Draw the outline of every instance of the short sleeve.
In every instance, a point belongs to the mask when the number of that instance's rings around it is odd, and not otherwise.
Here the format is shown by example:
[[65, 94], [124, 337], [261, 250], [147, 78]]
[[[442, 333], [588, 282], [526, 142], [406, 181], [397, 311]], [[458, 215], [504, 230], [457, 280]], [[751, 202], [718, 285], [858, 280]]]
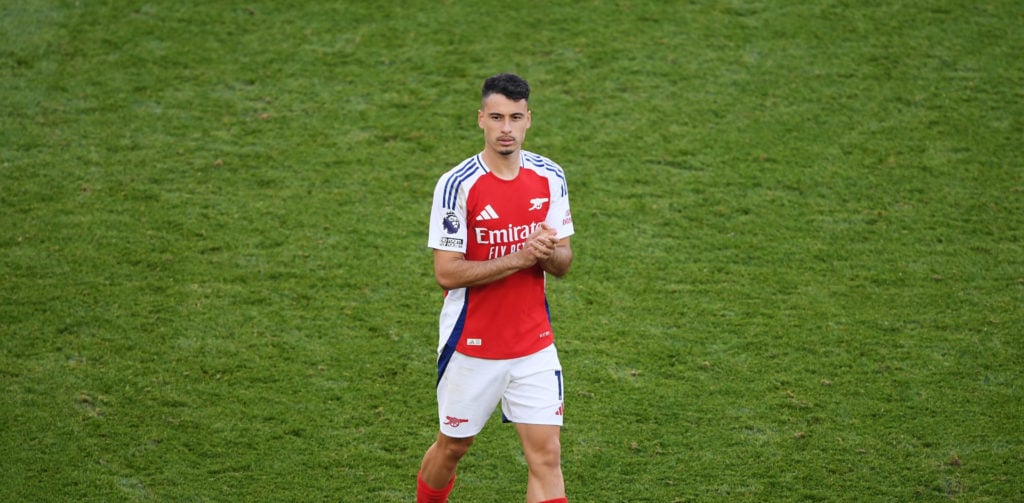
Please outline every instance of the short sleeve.
[[442, 176], [435, 188], [430, 217], [428, 239], [427, 246], [433, 249], [465, 253], [467, 246], [467, 226], [465, 210], [465, 195], [456, 198], [455, 204], [446, 204], [445, 192], [449, 176]]

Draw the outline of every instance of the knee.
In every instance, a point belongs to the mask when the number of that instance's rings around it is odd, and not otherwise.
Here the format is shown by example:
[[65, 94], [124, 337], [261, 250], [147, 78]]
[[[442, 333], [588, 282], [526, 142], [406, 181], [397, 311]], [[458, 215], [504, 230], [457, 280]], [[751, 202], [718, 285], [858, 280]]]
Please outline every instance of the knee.
[[561, 457], [561, 451], [559, 439], [555, 438], [544, 442], [533, 445], [532, 452], [528, 453], [527, 458], [528, 463], [534, 468], [552, 469], [560, 467]]
[[442, 435], [438, 441], [438, 447], [445, 457], [452, 460], [459, 460], [467, 453], [474, 440], [474, 437], [462, 438], [458, 438], [446, 437]]

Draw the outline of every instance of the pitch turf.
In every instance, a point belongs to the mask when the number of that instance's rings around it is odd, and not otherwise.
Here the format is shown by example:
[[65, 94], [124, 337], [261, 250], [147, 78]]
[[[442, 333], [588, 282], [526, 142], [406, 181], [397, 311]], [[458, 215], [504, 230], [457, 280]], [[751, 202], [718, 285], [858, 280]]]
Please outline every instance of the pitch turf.
[[[549, 286], [552, 312], [568, 385], [563, 469], [573, 502], [770, 501], [1015, 501], [1024, 499], [1024, 126], [1024, 8], [1016, 1], [774, 2], [715, 0], [680, 2], [106, 2], [36, 1], [0, 3], [0, 501], [413, 501], [415, 469], [434, 434], [433, 363], [439, 296], [425, 245], [429, 199], [436, 176], [483, 146], [475, 121], [479, 84], [488, 74], [515, 70], [532, 81], [534, 123], [526, 147], [559, 161], [568, 173], [576, 228], [574, 270]], [[464, 461], [453, 502], [521, 501], [526, 471], [511, 428], [493, 422]]]

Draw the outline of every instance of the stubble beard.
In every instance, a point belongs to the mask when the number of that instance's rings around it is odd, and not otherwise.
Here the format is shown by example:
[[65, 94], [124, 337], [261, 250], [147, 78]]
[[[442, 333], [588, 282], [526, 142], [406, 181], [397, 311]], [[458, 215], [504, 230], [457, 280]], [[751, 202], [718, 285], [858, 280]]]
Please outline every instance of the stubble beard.
[[500, 145], [497, 149], [497, 152], [504, 157], [508, 157], [513, 155], [518, 152], [520, 147], [518, 143], [515, 143], [511, 146], [502, 148]]

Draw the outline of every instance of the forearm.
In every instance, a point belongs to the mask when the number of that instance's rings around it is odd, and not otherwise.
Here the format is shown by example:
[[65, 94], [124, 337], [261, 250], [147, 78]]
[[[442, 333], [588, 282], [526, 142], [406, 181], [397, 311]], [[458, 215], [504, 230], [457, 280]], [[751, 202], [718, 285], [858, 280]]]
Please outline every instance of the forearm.
[[476, 286], [491, 283], [511, 275], [520, 270], [533, 266], [537, 261], [523, 251], [484, 261], [468, 260], [461, 254], [435, 250], [435, 277], [439, 285], [446, 290]]
[[483, 285], [494, 282], [509, 276], [518, 271], [540, 265], [544, 271], [557, 277], [563, 276], [568, 272], [573, 257], [569, 237], [558, 239], [554, 230], [542, 223], [528, 238], [519, 251], [488, 260], [467, 260], [463, 253], [441, 250], [434, 250], [434, 263], [435, 277], [439, 285], [447, 290]]
[[547, 273], [557, 277], [561, 277], [568, 273], [573, 257], [572, 248], [567, 244], [556, 246], [550, 257], [539, 262], [543, 270]]

